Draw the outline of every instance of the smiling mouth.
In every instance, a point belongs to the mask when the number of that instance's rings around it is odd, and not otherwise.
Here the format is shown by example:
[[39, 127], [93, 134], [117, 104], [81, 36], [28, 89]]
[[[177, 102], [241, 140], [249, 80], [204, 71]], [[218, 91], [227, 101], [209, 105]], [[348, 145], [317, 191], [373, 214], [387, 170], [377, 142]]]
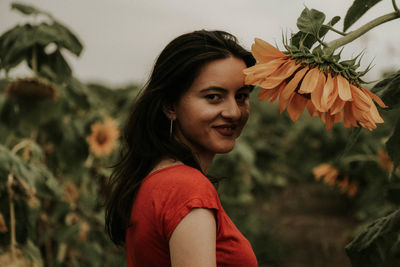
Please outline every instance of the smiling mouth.
[[218, 133], [224, 136], [233, 136], [237, 127], [236, 125], [223, 125], [219, 126], [216, 126], [214, 127]]

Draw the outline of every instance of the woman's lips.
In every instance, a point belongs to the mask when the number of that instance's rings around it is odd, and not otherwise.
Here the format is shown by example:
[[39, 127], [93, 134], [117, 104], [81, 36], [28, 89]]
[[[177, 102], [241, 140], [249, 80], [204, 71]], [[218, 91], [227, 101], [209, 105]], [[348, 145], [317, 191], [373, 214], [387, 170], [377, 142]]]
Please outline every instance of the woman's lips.
[[216, 126], [214, 127], [218, 133], [224, 136], [233, 136], [235, 132], [236, 126], [234, 125], [222, 125], [220, 126]]

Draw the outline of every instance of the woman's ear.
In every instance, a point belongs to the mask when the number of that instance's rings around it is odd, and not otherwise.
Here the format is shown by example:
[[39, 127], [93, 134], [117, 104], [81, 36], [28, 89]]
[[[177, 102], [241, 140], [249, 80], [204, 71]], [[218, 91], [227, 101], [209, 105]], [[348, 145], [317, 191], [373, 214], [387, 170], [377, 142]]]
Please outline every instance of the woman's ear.
[[163, 105], [163, 111], [167, 118], [171, 120], [175, 120], [176, 118], [176, 114], [175, 110], [174, 105], [170, 104], [166, 105]]

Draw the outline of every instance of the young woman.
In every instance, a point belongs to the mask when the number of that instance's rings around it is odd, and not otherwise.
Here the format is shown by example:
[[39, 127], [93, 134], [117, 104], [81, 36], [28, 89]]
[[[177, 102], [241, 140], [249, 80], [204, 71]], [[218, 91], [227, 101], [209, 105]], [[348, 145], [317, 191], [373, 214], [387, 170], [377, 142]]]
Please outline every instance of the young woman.
[[127, 266], [244, 266], [248, 267], [257, 266], [257, 261], [250, 244], [234, 225], [223, 209], [214, 187], [206, 175], [215, 154], [231, 151], [249, 116], [249, 95], [252, 88], [244, 85], [243, 69], [254, 65], [255, 61], [251, 54], [239, 45], [235, 37], [225, 32], [203, 30], [181, 35], [168, 44], [158, 57], [149, 81], [137, 100], [127, 123], [124, 134], [124, 146], [121, 159], [115, 167], [109, 183], [110, 193], [106, 203], [106, 228], [112, 240], [117, 244], [125, 244], [126, 250]]

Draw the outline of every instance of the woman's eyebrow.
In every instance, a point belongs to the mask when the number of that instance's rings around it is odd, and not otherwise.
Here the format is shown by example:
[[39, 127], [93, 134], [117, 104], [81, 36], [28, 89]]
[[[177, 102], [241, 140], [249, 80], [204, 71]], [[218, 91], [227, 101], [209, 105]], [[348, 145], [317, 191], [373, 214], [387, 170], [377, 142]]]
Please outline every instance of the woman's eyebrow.
[[216, 86], [212, 86], [205, 88], [199, 91], [203, 93], [204, 92], [213, 91], [217, 91], [221, 93], [226, 93], [229, 91], [225, 88], [224, 88]]
[[[228, 89], [222, 87], [216, 86], [212, 86], [205, 88], [199, 91], [202, 93], [210, 91], [217, 91], [221, 93], [227, 93], [228, 91]], [[238, 93], [238, 91], [247, 90], [252, 90], [254, 86], [248, 85], [246, 85], [236, 90]]]
[[237, 90], [237, 91], [246, 90], [252, 90], [254, 86], [250, 85], [246, 85], [242, 87]]

